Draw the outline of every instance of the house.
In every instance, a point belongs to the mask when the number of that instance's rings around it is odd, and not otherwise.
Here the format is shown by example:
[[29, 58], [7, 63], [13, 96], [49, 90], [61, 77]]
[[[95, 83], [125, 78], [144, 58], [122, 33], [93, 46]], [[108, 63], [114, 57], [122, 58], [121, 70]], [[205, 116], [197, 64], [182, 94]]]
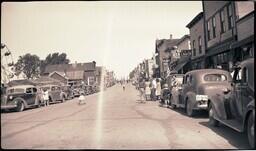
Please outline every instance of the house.
[[48, 75], [49, 77], [57, 80], [64, 84], [68, 84], [69, 79], [68, 78], [65, 74], [66, 73], [62, 72], [55, 71], [53, 72]]
[[155, 50], [156, 56], [156, 64], [158, 65], [159, 75], [155, 75], [158, 77], [165, 78], [167, 75], [167, 71], [169, 67], [168, 67], [170, 56], [170, 52], [167, 50], [172, 50], [174, 46], [176, 46], [178, 41], [181, 39], [174, 39], [173, 40], [172, 35], [170, 35], [170, 39], [164, 39], [156, 40], [155, 44], [156, 46]]
[[68, 79], [68, 83], [71, 85], [75, 84], [79, 84], [83, 83], [87, 85], [93, 85], [96, 81], [95, 70], [96, 72], [96, 62], [89, 62], [87, 63], [82, 63], [66, 64], [62, 64], [50, 65], [46, 66], [44, 73], [44, 75], [50, 75], [50, 73], [52, 73], [56, 71], [65, 75]]
[[204, 60], [205, 54], [205, 39], [204, 26], [204, 22], [203, 17], [204, 13], [202, 12], [200, 12], [197, 16], [192, 19], [186, 26], [188, 28], [189, 28], [190, 33], [190, 37], [192, 50], [191, 61], [192, 69], [201, 69], [205, 68]]

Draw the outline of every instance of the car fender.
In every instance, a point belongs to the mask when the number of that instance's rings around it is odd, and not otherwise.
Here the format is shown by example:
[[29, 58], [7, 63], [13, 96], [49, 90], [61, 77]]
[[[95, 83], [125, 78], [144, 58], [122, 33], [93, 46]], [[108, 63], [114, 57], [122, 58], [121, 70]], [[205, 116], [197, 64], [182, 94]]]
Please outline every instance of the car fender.
[[28, 106], [27, 102], [22, 98], [20, 97], [16, 97], [18, 98], [13, 99], [13, 101], [20, 100], [24, 103], [25, 108], [29, 107]]
[[253, 119], [255, 119], [255, 99], [253, 99], [253, 101], [252, 99], [248, 105], [247, 105], [243, 120], [243, 132], [245, 129], [245, 127], [247, 123], [246, 123], [250, 113], [253, 112]]

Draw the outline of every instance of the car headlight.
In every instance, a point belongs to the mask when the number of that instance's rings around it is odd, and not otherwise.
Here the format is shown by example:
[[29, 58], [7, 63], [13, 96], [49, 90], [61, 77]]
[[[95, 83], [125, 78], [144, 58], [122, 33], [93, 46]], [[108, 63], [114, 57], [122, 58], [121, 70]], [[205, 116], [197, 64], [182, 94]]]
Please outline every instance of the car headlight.
[[9, 99], [13, 99], [13, 96], [9, 96]]

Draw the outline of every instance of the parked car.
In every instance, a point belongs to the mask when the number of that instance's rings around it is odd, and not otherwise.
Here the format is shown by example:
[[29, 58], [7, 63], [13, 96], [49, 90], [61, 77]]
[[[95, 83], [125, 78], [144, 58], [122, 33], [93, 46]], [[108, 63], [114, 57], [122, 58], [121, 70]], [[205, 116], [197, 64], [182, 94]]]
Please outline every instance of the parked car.
[[66, 95], [65, 99], [70, 100], [68, 99], [73, 99], [74, 97], [71, 87], [68, 85], [64, 85], [66, 86], [61, 86], [62, 91], [66, 94]]
[[210, 101], [209, 112], [209, 124], [215, 126], [220, 122], [240, 132], [246, 132], [247, 134], [249, 143], [252, 148], [255, 148], [255, 119], [255, 111], [254, 78], [254, 59], [249, 59], [242, 62], [237, 66], [236, 66], [234, 70], [234, 74], [232, 82], [232, 87], [218, 92], [215, 96], [217, 98]]
[[76, 85], [74, 86], [72, 86], [72, 93], [74, 97], [79, 97], [80, 95], [80, 88], [81, 90], [80, 86]]
[[63, 91], [60, 86], [52, 84], [49, 84], [41, 86], [40, 87], [42, 90], [47, 89], [49, 94], [49, 102], [52, 103], [56, 103], [58, 101], [65, 102], [66, 98], [67, 98], [67, 94], [64, 92]]
[[217, 94], [216, 93], [223, 95], [222, 90], [226, 89], [231, 87], [230, 80], [232, 79], [230, 73], [227, 71], [219, 69], [200, 69], [198, 70], [193, 70], [186, 73], [183, 80], [181, 93], [179, 97], [180, 98], [177, 105], [180, 107], [185, 108], [186, 112], [188, 116], [194, 116], [195, 111], [198, 110], [208, 110], [208, 101], [213, 99], [212, 95], [213, 96]]
[[1, 110], [8, 109], [13, 109], [16, 111], [20, 112], [27, 108], [34, 107], [40, 107], [40, 105], [42, 97], [38, 92], [36, 87], [32, 85], [17, 85], [19, 86], [15, 86], [7, 88], [6, 93], [6, 99], [2, 100], [1, 103]]
[[170, 104], [168, 105], [172, 106], [173, 109], [177, 107], [179, 107], [180, 104], [179, 99], [180, 96], [182, 91], [181, 92], [182, 88], [182, 83], [184, 75], [185, 74], [175, 74], [171, 76], [169, 80], [168, 78], [168, 86], [171, 94], [170, 101], [169, 100]]

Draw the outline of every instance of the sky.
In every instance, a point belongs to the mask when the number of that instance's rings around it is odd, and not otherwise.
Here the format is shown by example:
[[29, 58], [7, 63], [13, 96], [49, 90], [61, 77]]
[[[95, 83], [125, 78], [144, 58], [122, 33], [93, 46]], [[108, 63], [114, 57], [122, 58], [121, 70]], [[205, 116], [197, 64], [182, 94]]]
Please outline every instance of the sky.
[[35, 54], [43, 60], [50, 53], [58, 52], [67, 54], [68, 59], [73, 63], [75, 62], [80, 63], [95, 61], [97, 66], [104, 66], [109, 70], [113, 70], [118, 78], [127, 77], [132, 70], [141, 62], [152, 57], [155, 50], [155, 39], [168, 39], [171, 33], [173, 38], [181, 38], [184, 34], [189, 34], [189, 30], [186, 26], [196, 15], [202, 11], [202, 1], [105, 1], [79, 1], [73, 2], [69, 1], [63, 2], [47, 2], [43, 1], [39, 2], [33, 2], [5, 2], [1, 3], [1, 43], [6, 44], [12, 53], [14, 62], [16, 62], [18, 57], [27, 53]]

